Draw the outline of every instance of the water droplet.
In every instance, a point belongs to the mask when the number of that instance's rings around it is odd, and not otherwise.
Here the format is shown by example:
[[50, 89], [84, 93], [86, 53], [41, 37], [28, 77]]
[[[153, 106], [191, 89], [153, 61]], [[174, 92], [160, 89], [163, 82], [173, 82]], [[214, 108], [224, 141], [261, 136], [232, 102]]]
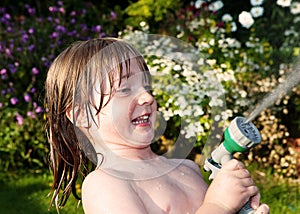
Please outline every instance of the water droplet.
[[183, 176], [186, 175], [182, 172], [180, 173], [182, 177]]
[[155, 187], [159, 190], [162, 188], [162, 184], [158, 183], [157, 185], [159, 186]]

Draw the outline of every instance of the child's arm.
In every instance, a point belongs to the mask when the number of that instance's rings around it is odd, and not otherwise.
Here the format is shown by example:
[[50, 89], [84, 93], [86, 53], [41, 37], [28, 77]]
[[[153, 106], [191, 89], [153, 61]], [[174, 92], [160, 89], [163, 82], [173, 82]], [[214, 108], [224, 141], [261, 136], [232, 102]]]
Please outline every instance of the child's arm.
[[231, 160], [225, 164], [217, 174], [217, 175], [212, 182], [207, 191], [202, 205], [197, 212], [198, 214], [203, 213], [233, 214], [237, 212], [248, 200], [251, 197], [253, 197], [252, 204], [252, 208], [259, 208], [259, 212], [268, 213], [268, 207], [264, 205], [259, 207], [259, 202], [260, 196], [257, 188], [252, 180], [249, 172], [245, 169], [243, 164], [236, 160]]
[[102, 171], [96, 170], [87, 176], [87, 177], [84, 181], [82, 188], [82, 201], [85, 214], [113, 213], [147, 213], [143, 204], [141, 200], [136, 193], [128, 181], [117, 178], [106, 173]]

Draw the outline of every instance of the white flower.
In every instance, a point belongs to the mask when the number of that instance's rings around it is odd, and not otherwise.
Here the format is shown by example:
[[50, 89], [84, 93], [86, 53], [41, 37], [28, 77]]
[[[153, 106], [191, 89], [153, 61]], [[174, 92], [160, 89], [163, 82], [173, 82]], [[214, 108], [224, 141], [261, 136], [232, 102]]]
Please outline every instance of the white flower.
[[235, 22], [231, 22], [231, 32], [235, 32], [237, 29], [236, 23]]
[[194, 5], [195, 7], [199, 9], [205, 1], [201, 0], [197, 0]]
[[140, 24], [141, 28], [142, 27], [146, 26], [146, 22], [145, 21], [141, 21]]
[[211, 66], [215, 65], [216, 63], [216, 59], [207, 59], [206, 62], [208, 64]]
[[253, 25], [254, 21], [253, 17], [252, 16], [249, 12], [243, 11], [243, 12], [239, 14], [239, 21], [243, 27], [248, 28], [249, 28]]
[[276, 4], [277, 2], [277, 5], [284, 7], [289, 7], [291, 5], [291, 1], [293, 0], [277, 0]]
[[250, 0], [251, 5], [254, 6], [258, 6], [262, 4], [263, 2], [263, 0]]
[[211, 11], [217, 11], [223, 7], [224, 5], [222, 1], [220, 0], [214, 2], [210, 4], [209, 3], [208, 9]]
[[227, 13], [222, 16], [222, 21], [227, 22], [229, 22], [233, 20], [232, 16], [229, 14]]
[[295, 15], [299, 13], [300, 13], [300, 3], [298, 2], [293, 2], [291, 5], [290, 9], [291, 13]]
[[257, 7], [252, 7], [252, 10], [251, 8], [250, 12], [254, 18], [256, 18], [262, 16], [264, 11], [264, 8], [259, 6], [255, 6]]
[[174, 71], [180, 71], [182, 69], [180, 65], [176, 64], [173, 68]]

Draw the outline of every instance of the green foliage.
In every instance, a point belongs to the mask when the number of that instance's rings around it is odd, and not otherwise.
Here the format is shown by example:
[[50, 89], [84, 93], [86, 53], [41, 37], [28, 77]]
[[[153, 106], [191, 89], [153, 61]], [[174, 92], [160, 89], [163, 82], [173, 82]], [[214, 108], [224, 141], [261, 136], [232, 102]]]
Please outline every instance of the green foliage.
[[120, 8], [116, 7], [117, 12], [103, 4], [94, 4], [90, 2], [74, 1], [48, 1], [43, 3], [36, 1], [32, 3], [19, 1], [14, 5], [0, 6], [0, 15], [1, 19], [0, 28], [0, 60], [2, 63], [0, 69], [0, 116], [1, 120], [0, 125], [0, 167], [1, 171], [14, 170], [25, 167], [39, 169], [43, 169], [47, 163], [48, 155], [48, 146], [46, 142], [44, 126], [45, 121], [44, 119], [47, 109], [43, 107], [44, 87], [44, 83], [49, 66], [60, 51], [75, 41], [106, 36], [116, 36], [120, 26], [119, 23], [121, 19], [118, 13]]
[[[17, 169], [19, 167], [27, 167], [42, 168], [47, 162], [47, 146], [43, 126], [44, 121], [43, 94], [44, 82], [48, 68], [55, 56], [65, 47], [76, 40], [83, 40], [95, 37], [116, 36], [125, 28], [125, 24], [130, 25], [129, 29], [141, 29], [148, 33], [159, 33], [171, 35], [193, 45], [203, 58], [206, 58], [210, 67], [209, 71], [216, 75], [226, 91], [226, 108], [223, 114], [219, 117], [224, 127], [235, 115], [241, 115], [268, 93], [291, 71], [291, 64], [299, 53], [300, 42], [297, 30], [300, 26], [299, 14], [292, 14], [289, 7], [282, 7], [270, 0], [265, 0], [262, 6], [264, 10], [263, 15], [254, 19], [254, 23], [248, 30], [238, 22], [238, 15], [243, 11], [250, 11], [251, 7], [250, 1], [240, 3], [230, 0], [223, 0], [224, 6], [215, 12], [208, 7], [216, 1], [206, 1], [198, 8], [186, 1], [140, 0], [130, 4], [114, 5], [114, 1], [100, 4], [96, 1], [51, 1], [45, 2], [15, 1], [8, 6], [1, 6], [0, 43], [0, 59], [2, 63], [0, 69], [0, 115], [1, 119], [0, 126], [0, 154], [1, 170]], [[295, 163], [292, 148], [285, 142], [288, 135], [295, 138], [299, 137], [300, 122], [296, 118], [300, 111], [299, 87], [294, 89], [294, 93], [259, 116], [256, 122], [265, 137], [259, 152], [250, 153], [249, 160], [256, 160], [268, 165], [273, 165], [277, 167], [275, 171], [281, 175], [295, 176]], [[201, 107], [204, 112], [199, 120], [193, 120], [194, 124], [198, 124], [196, 145], [201, 148], [205, 143], [214, 118], [210, 118], [209, 98], [205, 97], [201, 102], [199, 94], [204, 88], [193, 88], [197, 84], [188, 79], [194, 75], [185, 73], [184, 65], [180, 63], [181, 70], [176, 70], [174, 64], [151, 63], [149, 58], [150, 67], [158, 67], [159, 71], [170, 70], [170, 74], [175, 76], [180, 83], [184, 83], [190, 90], [186, 93], [180, 88], [175, 89], [173, 98], [163, 89], [155, 91], [162, 111], [172, 110], [169, 120], [166, 138], [175, 138], [183, 117], [176, 98], [196, 100], [192, 106], [193, 110]], [[157, 85], [172, 83], [173, 77], [162, 78], [158, 77]], [[230, 22], [222, 20], [223, 14], [230, 13], [234, 19]], [[4, 1], [1, 5], [7, 5], [12, 1]], [[202, 79], [205, 88], [209, 82]], [[124, 14], [121, 8], [126, 8]], [[278, 128], [272, 127], [271, 122]], [[235, 30], [233, 21], [237, 25]]]
[[1, 155], [0, 164], [0, 172], [11, 170], [17, 170], [27, 168], [39, 171], [47, 167], [48, 161], [48, 147], [45, 136], [43, 126], [43, 122], [37, 119], [33, 120], [32, 118], [25, 118], [22, 125], [19, 125], [16, 120], [13, 112], [8, 111], [9, 109], [0, 113], [2, 119], [0, 123], [0, 127], [2, 127], [0, 131], [0, 157]]
[[[181, 5], [179, 0], [139, 0], [138, 2], [132, 3], [126, 8], [125, 13], [126, 13], [128, 17], [126, 18], [125, 23], [130, 26], [136, 28], [140, 28], [141, 26], [140, 27], [141, 22], [145, 22], [148, 24], [152, 27], [158, 26], [162, 24], [167, 20], [176, 18], [175, 17], [175, 12], [179, 9]], [[158, 29], [161, 30], [163, 29]]]

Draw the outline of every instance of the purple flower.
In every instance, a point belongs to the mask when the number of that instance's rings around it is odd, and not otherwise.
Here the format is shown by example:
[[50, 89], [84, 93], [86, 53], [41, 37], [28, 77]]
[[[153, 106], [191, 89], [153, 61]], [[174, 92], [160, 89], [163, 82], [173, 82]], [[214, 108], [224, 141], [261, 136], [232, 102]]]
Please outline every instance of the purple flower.
[[53, 32], [50, 36], [51, 39], [54, 39], [58, 37], [58, 33], [57, 32]]
[[8, 64], [8, 67], [11, 73], [15, 73], [17, 70], [17, 68], [12, 64]]
[[76, 16], [76, 11], [72, 11], [70, 14], [70, 16]]
[[8, 33], [12, 33], [13, 32], [13, 28], [11, 26], [7, 26], [7, 31]]
[[47, 19], [50, 23], [51, 22], [53, 21], [52, 17], [47, 17]]
[[101, 33], [100, 33], [98, 37], [101, 38], [105, 37], [107, 35], [103, 32]]
[[72, 36], [76, 35], [77, 31], [75, 30], [68, 32], [67, 35], [72, 37]]
[[28, 32], [29, 34], [33, 34], [34, 32], [34, 28], [30, 27], [32, 28], [29, 28]]
[[5, 49], [5, 53], [7, 57], [11, 57], [12, 55], [11, 54], [11, 50], [7, 48]]
[[9, 23], [9, 20], [11, 20], [11, 18], [10, 14], [6, 13], [7, 14], [3, 14], [5, 15], [1, 17], [1, 22], [6, 25], [10, 24]]
[[11, 15], [7, 13], [4, 15], [4, 17], [6, 20], [10, 20], [11, 19]]
[[59, 18], [55, 18], [54, 21], [56, 24], [60, 23], [60, 19]]
[[34, 50], [35, 49], [35, 45], [34, 44], [30, 44], [32, 45], [29, 45], [27, 49], [29, 50], [27, 51], [31, 51], [30, 52]]
[[24, 97], [25, 102], [29, 102], [31, 100], [31, 96], [29, 94], [25, 94]]
[[88, 28], [86, 24], [80, 24], [80, 27], [82, 31], [86, 31]]
[[43, 111], [42, 107], [38, 106], [37, 106], [35, 110], [36, 113], [42, 113]]
[[35, 89], [34, 87], [30, 89], [30, 93], [35, 93], [36, 91], [36, 87]]
[[0, 103], [0, 108], [4, 107], [3, 106], [3, 103]]
[[111, 16], [111, 20], [115, 20], [117, 18], [117, 14], [116, 13], [112, 11], [110, 14]]
[[12, 93], [13, 92], [13, 88], [7, 88], [6, 91], [6, 93]]
[[59, 31], [64, 33], [68, 30], [63, 26], [61, 25], [57, 25], [56, 27], [56, 31]]
[[95, 32], [100, 32], [102, 28], [101, 25], [97, 25], [97, 26], [92, 27], [92, 31]]
[[36, 116], [34, 112], [30, 111], [28, 111], [27, 114], [28, 117], [35, 118]]
[[20, 114], [16, 114], [16, 119], [18, 123], [18, 125], [22, 125], [23, 123], [23, 118]]
[[0, 74], [2, 75], [6, 75], [7, 74], [7, 70], [4, 68], [0, 70]]
[[59, 12], [64, 14], [65, 13], [65, 9], [62, 7], [60, 7], [59, 10]]
[[57, 7], [53, 6], [50, 6], [49, 9], [50, 12], [57, 12], [58, 11]]
[[16, 97], [12, 97], [10, 100], [10, 102], [12, 105], [16, 105], [18, 103], [18, 99]]
[[28, 10], [27, 10], [30, 15], [34, 15], [36, 12], [35, 8], [28, 8]]
[[36, 75], [39, 73], [39, 70], [35, 67], [32, 68], [32, 72], [35, 76]]

